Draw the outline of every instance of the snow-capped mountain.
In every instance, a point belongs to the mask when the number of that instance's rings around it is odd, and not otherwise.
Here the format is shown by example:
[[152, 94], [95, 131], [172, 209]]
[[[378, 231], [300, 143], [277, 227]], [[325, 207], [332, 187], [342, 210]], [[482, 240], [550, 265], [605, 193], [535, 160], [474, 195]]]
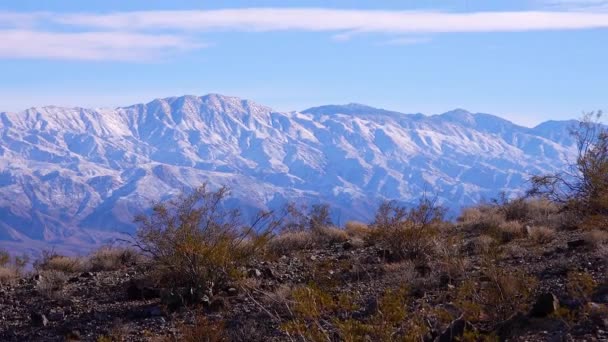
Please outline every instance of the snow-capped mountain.
[[390, 198], [410, 203], [426, 192], [437, 193], [443, 202], [453, 207], [470, 204], [482, 198], [492, 198], [502, 191], [509, 193], [521, 191], [528, 176], [557, 170], [575, 152], [566, 130], [570, 122], [549, 122], [534, 128], [525, 128], [489, 114], [474, 114], [460, 109], [436, 116], [409, 115], [356, 104], [323, 106], [297, 112], [277, 112], [268, 107], [234, 97], [208, 95], [173, 97], [117, 109], [96, 109], [51, 107], [33, 108], [17, 113], [0, 113], [0, 243], [55, 241], [68, 244], [97, 243], [118, 231], [133, 231], [132, 217], [149, 207], [152, 202], [165, 199], [184, 189], [207, 181], [214, 185], [227, 185], [232, 187], [234, 203], [247, 208], [274, 208], [289, 200], [331, 203], [337, 220], [370, 218], [380, 200]]

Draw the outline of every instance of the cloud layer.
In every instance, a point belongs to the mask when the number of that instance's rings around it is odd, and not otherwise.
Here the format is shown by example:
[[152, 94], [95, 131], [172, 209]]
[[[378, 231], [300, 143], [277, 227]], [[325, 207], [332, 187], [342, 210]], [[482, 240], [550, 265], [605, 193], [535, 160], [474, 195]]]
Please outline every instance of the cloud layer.
[[[204, 47], [199, 41], [201, 32], [227, 31], [246, 32], [288, 31], [311, 32], [330, 32], [336, 40], [345, 40], [359, 33], [385, 34], [392, 37], [393, 44], [398, 44], [400, 36], [406, 35], [423, 36], [446, 33], [493, 32], [511, 32], [598, 29], [608, 28], [608, 13], [583, 11], [567, 12], [545, 11], [455, 13], [441, 12], [357, 10], [349, 10], [314, 8], [287, 9], [281, 8], [244, 8], [206, 11], [156, 11], [122, 12], [106, 14], [81, 13], [73, 14], [49, 13], [20, 13], [0, 12], [0, 58], [54, 58], [96, 60], [136, 60], [147, 57], [156, 57], [170, 52], [189, 50]], [[415, 43], [418, 38], [408, 38], [407, 43]], [[418, 39], [422, 43], [429, 39]]]

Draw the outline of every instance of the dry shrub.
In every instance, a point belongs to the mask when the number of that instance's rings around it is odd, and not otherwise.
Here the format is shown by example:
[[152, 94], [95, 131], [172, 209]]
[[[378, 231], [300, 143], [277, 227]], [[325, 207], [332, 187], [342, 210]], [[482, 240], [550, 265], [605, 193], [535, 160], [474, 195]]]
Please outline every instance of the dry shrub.
[[62, 290], [68, 278], [64, 272], [60, 270], [49, 269], [43, 271], [39, 273], [40, 279], [36, 287], [37, 291], [41, 294], [49, 298], [53, 298], [56, 294], [58, 292]]
[[479, 207], [470, 207], [462, 209], [462, 210], [457, 220], [462, 223], [467, 224], [475, 223], [480, 222], [484, 215], [481, 208]]
[[475, 240], [475, 246], [477, 250], [478, 253], [482, 253], [483, 254], [487, 253], [492, 249], [496, 248], [497, 244], [498, 244], [496, 240], [492, 237], [488, 235], [479, 235]]
[[328, 226], [323, 227], [319, 227], [313, 231], [316, 239], [318, 243], [325, 244], [332, 244], [337, 243], [344, 242], [348, 240], [348, 235], [345, 230], [336, 227]]
[[418, 272], [415, 268], [415, 263], [410, 260], [394, 263], [387, 263], [382, 266], [384, 271], [388, 274], [401, 280], [403, 285], [408, 285], [412, 284], [415, 279], [418, 278]]
[[584, 114], [577, 127], [570, 131], [576, 143], [578, 151], [576, 162], [570, 165], [566, 170], [552, 174], [540, 175], [532, 177], [531, 182], [532, 188], [527, 192], [532, 195], [545, 197], [564, 205], [564, 209], [577, 218], [582, 228], [595, 228], [608, 225], [608, 127], [601, 122], [602, 112], [598, 111]]
[[161, 287], [184, 287], [193, 289], [199, 296], [205, 291], [221, 288], [240, 274], [239, 267], [244, 266], [264, 248], [275, 225], [275, 221], [270, 213], [260, 213], [251, 225], [245, 224], [238, 210], [225, 209], [224, 201], [229, 194], [229, 190], [225, 186], [213, 192], [204, 185], [173, 200], [155, 205], [150, 215], [141, 215], [136, 218], [139, 228], [137, 232], [136, 246], [151, 257], [153, 280]]
[[608, 231], [607, 231], [595, 229], [584, 233], [583, 237], [588, 245], [597, 248], [608, 243]]
[[[183, 324], [178, 330], [179, 341], [190, 342], [218, 342], [229, 341], [225, 327], [225, 323], [221, 320], [208, 318], [202, 315], [197, 315], [194, 325], [190, 326]], [[167, 339], [167, 341], [174, 341], [171, 339]]]
[[[374, 307], [360, 307], [352, 294], [342, 293], [335, 296], [314, 285], [309, 285], [294, 289], [286, 303], [291, 313], [290, 320], [285, 323], [281, 324], [281, 329], [292, 339], [296, 338], [308, 341], [328, 341], [332, 340], [351, 341], [394, 341], [398, 340], [411, 341], [421, 340], [424, 335], [428, 332], [428, 328], [420, 315], [411, 315], [408, 309], [408, 292], [406, 288], [392, 289], [385, 290], [379, 297], [374, 299]], [[366, 311], [365, 315], [354, 315]]]
[[29, 261], [29, 257], [25, 254], [21, 256], [11, 256], [7, 251], [0, 249], [0, 284], [12, 283], [21, 276], [25, 267]]
[[508, 318], [517, 312], [525, 312], [530, 304], [532, 295], [538, 283], [536, 279], [527, 275], [522, 271], [514, 271], [510, 272], [498, 266], [492, 261], [487, 264], [484, 273], [488, 281], [481, 281], [474, 279], [465, 280], [458, 289], [456, 301], [457, 306], [463, 311], [465, 319], [472, 322], [476, 322], [482, 320], [489, 320], [493, 322], [499, 322]]
[[372, 225], [373, 229], [367, 240], [373, 243], [377, 244], [386, 249], [390, 252], [390, 260], [397, 261], [405, 259], [426, 258], [432, 251], [432, 247], [434, 242], [434, 238], [439, 232], [439, 228], [443, 222], [446, 211], [444, 208], [436, 203], [435, 199], [429, 199], [423, 196], [415, 207], [408, 209], [398, 205], [394, 202], [384, 202], [377, 211], [374, 222]]
[[464, 274], [470, 265], [470, 260], [468, 259], [463, 251], [463, 238], [459, 235], [446, 235], [435, 239], [434, 252], [435, 257], [433, 261], [433, 271], [440, 274], [444, 274], [448, 276], [450, 280], [458, 278]]
[[137, 264], [140, 259], [140, 255], [135, 250], [127, 248], [122, 248], [102, 247], [89, 256], [88, 263], [90, 270], [95, 272], [100, 271], [113, 271]]
[[552, 241], [555, 237], [555, 230], [544, 226], [537, 226], [533, 227], [529, 227], [527, 228], [529, 238], [537, 244], [544, 244]]
[[19, 273], [13, 268], [9, 267], [0, 267], [0, 284], [10, 284], [14, 283], [17, 278], [19, 277]]
[[554, 228], [558, 228], [560, 224], [563, 219], [559, 213], [561, 207], [556, 203], [544, 198], [534, 198], [530, 199], [526, 202], [528, 206], [528, 212], [527, 223], [534, 225], [543, 225], [548, 226]]
[[501, 223], [499, 226], [497, 234], [500, 239], [500, 241], [504, 242], [508, 242], [514, 239], [521, 238], [525, 237], [526, 232], [523, 226], [523, 224], [518, 221], [509, 221]]
[[284, 231], [270, 240], [267, 246], [270, 252], [276, 255], [287, 255], [294, 251], [309, 249], [314, 246], [315, 242], [310, 231]]
[[367, 238], [371, 232], [371, 228], [366, 224], [358, 221], [348, 221], [345, 225], [345, 230], [349, 237], [353, 238], [357, 238], [363, 240]]
[[58, 254], [52, 251], [42, 251], [42, 257], [34, 262], [34, 266], [38, 271], [53, 270], [67, 273], [82, 272], [85, 268], [85, 263], [83, 259], [78, 257], [71, 257]]

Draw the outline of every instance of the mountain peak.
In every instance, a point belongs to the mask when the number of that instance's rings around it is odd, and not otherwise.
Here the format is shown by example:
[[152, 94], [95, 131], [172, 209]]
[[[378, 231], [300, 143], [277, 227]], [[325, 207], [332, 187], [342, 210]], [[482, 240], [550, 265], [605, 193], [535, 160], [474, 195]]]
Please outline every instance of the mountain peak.
[[327, 105], [309, 108], [302, 111], [304, 113], [320, 115], [322, 114], [331, 115], [335, 114], [356, 115], [388, 115], [392, 116], [397, 115], [403, 115], [403, 113], [392, 111], [387, 110], [366, 105], [358, 103], [349, 103], [342, 105]]

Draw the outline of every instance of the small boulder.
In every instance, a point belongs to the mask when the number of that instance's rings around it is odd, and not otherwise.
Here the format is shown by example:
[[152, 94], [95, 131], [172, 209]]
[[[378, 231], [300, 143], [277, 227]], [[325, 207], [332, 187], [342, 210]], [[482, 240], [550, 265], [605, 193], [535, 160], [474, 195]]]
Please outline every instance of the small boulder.
[[218, 297], [216, 298], [215, 298], [209, 303], [208, 310], [212, 312], [218, 312], [225, 308], [226, 307], [226, 303], [224, 299], [222, 297]]
[[537, 299], [529, 315], [532, 317], [545, 317], [555, 312], [559, 309], [560, 304], [558, 298], [554, 294], [546, 292], [548, 293], [542, 293]]
[[436, 340], [438, 342], [447, 342], [460, 341], [462, 336], [464, 335], [465, 331], [473, 330], [474, 328], [470, 323], [461, 318], [460, 318], [451, 322], [450, 324]]
[[604, 284], [597, 287], [592, 296], [592, 300], [597, 303], [606, 304], [608, 303], [608, 284]]
[[45, 327], [47, 326], [49, 321], [45, 315], [37, 312], [32, 312], [30, 316], [32, 325], [34, 326], [41, 327]]
[[227, 289], [227, 292], [228, 296], [236, 296], [238, 294], [238, 290], [236, 288], [232, 287], [231, 287]]
[[254, 278], [258, 278], [262, 276], [262, 272], [260, 270], [253, 268], [251, 269], [249, 269], [248, 274], [249, 277]]
[[51, 310], [48, 315], [48, 319], [51, 321], [63, 321], [65, 318], [65, 312], [61, 309], [53, 309], [55, 310]]
[[586, 241], [583, 239], [575, 239], [577, 240], [568, 241], [567, 243], [568, 249], [573, 250], [582, 247], [586, 245]]

